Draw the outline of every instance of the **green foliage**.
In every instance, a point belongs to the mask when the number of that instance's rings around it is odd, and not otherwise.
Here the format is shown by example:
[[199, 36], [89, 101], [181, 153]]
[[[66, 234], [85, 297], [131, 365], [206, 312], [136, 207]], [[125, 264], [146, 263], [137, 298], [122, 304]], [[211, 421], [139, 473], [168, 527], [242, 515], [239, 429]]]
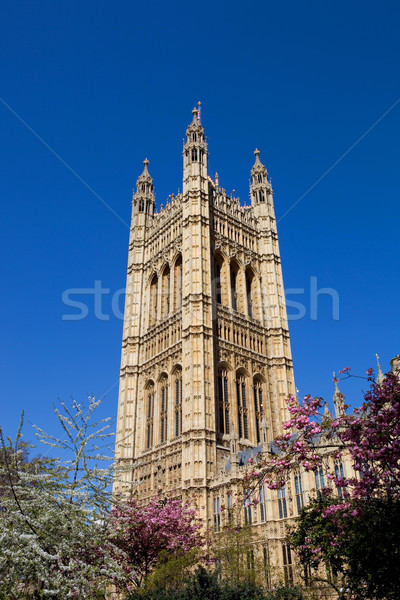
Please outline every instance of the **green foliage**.
[[147, 589], [155, 590], [160, 589], [166, 589], [174, 591], [179, 590], [182, 586], [182, 584], [199, 563], [200, 559], [200, 552], [198, 548], [194, 548], [184, 553], [176, 555], [163, 551], [159, 556], [157, 566], [148, 578], [146, 584]]
[[268, 591], [251, 582], [245, 582], [235, 583], [228, 580], [220, 580], [218, 574], [215, 570], [211, 571], [202, 567], [197, 569], [194, 574], [189, 574], [182, 580], [179, 588], [172, 589], [172, 587], [158, 586], [144, 590], [139, 590], [130, 596], [128, 600], [305, 600], [301, 590], [294, 588], [281, 587], [277, 589]]
[[251, 526], [232, 525], [215, 534], [211, 542], [211, 554], [213, 558], [218, 561], [219, 566], [218, 570], [223, 579], [237, 585], [247, 582], [262, 584], [265, 581], [256, 581], [263, 578], [263, 566], [261, 563], [259, 555], [255, 550], [256, 534]]
[[291, 535], [291, 543], [298, 554], [302, 565], [317, 569], [322, 561], [333, 580], [338, 576], [340, 583], [336, 587], [342, 587], [350, 590], [355, 599], [384, 600], [398, 600], [400, 596], [400, 499], [390, 498], [372, 498], [367, 501], [353, 501], [350, 506], [346, 504], [343, 512], [337, 512], [333, 518], [325, 518], [326, 510], [334, 502], [327, 498], [312, 501], [302, 512], [296, 528]]

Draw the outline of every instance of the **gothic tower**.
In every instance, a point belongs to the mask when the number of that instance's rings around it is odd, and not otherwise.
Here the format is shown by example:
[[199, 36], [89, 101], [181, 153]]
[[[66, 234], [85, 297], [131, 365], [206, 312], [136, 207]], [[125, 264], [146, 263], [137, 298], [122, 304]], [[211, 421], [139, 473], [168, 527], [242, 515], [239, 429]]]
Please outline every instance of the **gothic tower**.
[[198, 109], [194, 108], [192, 121], [187, 128], [183, 151], [183, 192], [171, 197], [156, 213], [154, 190], [146, 159], [133, 196], [122, 348], [120, 388], [117, 424], [117, 457], [127, 468], [122, 480], [116, 484], [116, 492], [135, 494], [144, 501], [159, 492], [173, 492], [183, 497], [197, 495], [205, 522], [212, 522], [215, 488], [222, 472], [226, 478], [226, 464], [230, 464], [232, 477], [238, 468], [238, 454], [256, 447], [264, 448], [281, 430], [283, 421], [287, 419], [285, 399], [294, 392], [293, 372], [272, 189], [267, 171], [256, 149], [250, 182], [251, 206], [242, 206], [238, 198], [229, 195], [208, 174], [208, 149]]

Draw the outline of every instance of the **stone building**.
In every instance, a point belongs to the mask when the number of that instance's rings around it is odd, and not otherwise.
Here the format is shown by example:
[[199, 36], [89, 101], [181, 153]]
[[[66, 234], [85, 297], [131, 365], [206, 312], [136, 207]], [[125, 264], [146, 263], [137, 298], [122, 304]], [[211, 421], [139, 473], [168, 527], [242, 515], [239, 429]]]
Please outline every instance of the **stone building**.
[[[272, 189], [266, 167], [261, 163], [258, 149], [250, 175], [250, 206], [242, 206], [239, 199], [229, 195], [208, 172], [208, 146], [200, 119], [200, 107], [192, 110], [193, 118], [187, 129], [183, 150], [183, 192], [171, 196], [160, 211], [156, 213], [154, 187], [146, 159], [133, 194], [117, 426], [117, 457], [127, 468], [115, 491], [124, 494], [135, 493], [143, 502], [157, 493], [172, 493], [196, 498], [200, 516], [208, 526], [218, 531], [224, 523], [235, 491], [250, 457], [270, 449], [270, 442], [282, 432], [282, 424], [288, 418], [285, 399], [295, 392], [293, 370]], [[256, 508], [243, 500], [243, 517], [262, 531], [264, 559], [267, 579], [270, 562], [283, 568], [288, 582], [293, 576], [291, 554], [284, 542], [286, 520], [297, 515], [310, 489], [323, 485], [323, 475], [297, 473], [283, 490], [259, 489], [259, 504]]]

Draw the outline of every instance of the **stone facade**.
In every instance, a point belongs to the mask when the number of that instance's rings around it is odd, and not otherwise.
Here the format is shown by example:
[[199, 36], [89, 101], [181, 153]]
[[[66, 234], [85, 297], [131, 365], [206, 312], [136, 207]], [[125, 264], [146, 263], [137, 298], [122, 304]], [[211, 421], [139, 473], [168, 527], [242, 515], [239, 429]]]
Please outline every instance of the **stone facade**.
[[[133, 195], [117, 428], [117, 458], [128, 469], [115, 486], [116, 493], [135, 494], [144, 502], [157, 493], [171, 493], [196, 499], [200, 516], [209, 527], [218, 530], [229, 516], [229, 508], [251, 455], [269, 450], [271, 441], [282, 432], [282, 423], [288, 419], [285, 399], [295, 392], [293, 370], [272, 189], [267, 171], [256, 150], [250, 181], [251, 206], [244, 206], [220, 187], [217, 174], [212, 180], [208, 172], [208, 149], [198, 109], [194, 108], [183, 148], [183, 192], [171, 197], [159, 212], [155, 212], [155, 193], [146, 158]], [[285, 569], [285, 577], [292, 577], [291, 556], [284, 543], [286, 519], [297, 515], [309, 491], [315, 487], [314, 474], [297, 473], [283, 491], [259, 490], [260, 502], [258, 507], [243, 505], [243, 518], [257, 526], [262, 535], [266, 573], [272, 563]]]

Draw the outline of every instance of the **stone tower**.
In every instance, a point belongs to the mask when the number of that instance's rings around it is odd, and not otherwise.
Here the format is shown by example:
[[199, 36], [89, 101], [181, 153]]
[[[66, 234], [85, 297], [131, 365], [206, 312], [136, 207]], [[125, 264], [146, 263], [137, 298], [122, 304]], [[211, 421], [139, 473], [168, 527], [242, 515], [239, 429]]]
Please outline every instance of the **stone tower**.
[[117, 457], [127, 468], [123, 479], [116, 484], [116, 492], [135, 494], [144, 501], [160, 491], [199, 497], [202, 517], [212, 523], [215, 487], [227, 464], [231, 465], [233, 477], [238, 463], [238, 455], [255, 447], [263, 447], [281, 431], [283, 421], [287, 419], [285, 399], [295, 391], [280, 257], [271, 183], [257, 149], [250, 179], [251, 206], [241, 206], [239, 199], [228, 195], [208, 173], [208, 148], [198, 109], [194, 108], [192, 121], [187, 128], [183, 151], [183, 192], [171, 197], [156, 213], [154, 190], [146, 159], [133, 196], [123, 334], [117, 430]]

